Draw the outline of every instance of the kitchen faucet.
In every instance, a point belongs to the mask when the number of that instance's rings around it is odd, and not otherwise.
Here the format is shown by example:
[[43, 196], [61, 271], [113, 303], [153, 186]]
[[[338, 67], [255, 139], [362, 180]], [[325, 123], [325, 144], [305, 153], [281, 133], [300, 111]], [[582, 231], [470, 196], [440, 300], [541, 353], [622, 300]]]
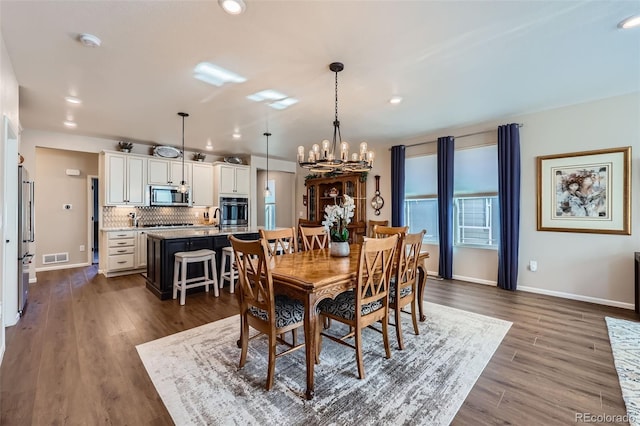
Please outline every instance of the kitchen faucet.
[[[217, 206], [214, 211], [213, 218], [214, 219], [216, 219], [218, 216], [218, 212], [219, 214], [220, 210]], [[221, 228], [221, 217], [218, 221], [218, 224], [216, 225], [219, 231]]]

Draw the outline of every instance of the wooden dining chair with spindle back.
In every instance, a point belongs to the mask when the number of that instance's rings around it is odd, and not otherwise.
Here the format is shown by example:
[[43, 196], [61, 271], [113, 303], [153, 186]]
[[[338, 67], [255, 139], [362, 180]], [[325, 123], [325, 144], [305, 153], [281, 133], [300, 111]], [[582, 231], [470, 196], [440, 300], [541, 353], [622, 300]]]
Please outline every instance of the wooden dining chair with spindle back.
[[367, 236], [371, 238], [375, 238], [374, 232], [374, 228], [376, 225], [383, 226], [388, 226], [389, 222], [388, 220], [382, 220], [378, 221], [374, 220], [370, 220], [368, 221], [367, 230]]
[[401, 244], [397, 247], [396, 256], [395, 274], [391, 279], [391, 283], [389, 295], [389, 307], [394, 310], [394, 317], [397, 339], [400, 350], [404, 350], [404, 345], [401, 324], [401, 317], [402, 309], [409, 304], [415, 335], [419, 334], [417, 310], [417, 296], [418, 287], [417, 272], [419, 255], [422, 247], [422, 243], [426, 230], [422, 230], [420, 233], [410, 234], [405, 234], [401, 240]]
[[260, 229], [259, 231], [260, 237], [268, 241], [269, 254], [270, 256], [289, 253], [293, 253], [298, 251], [297, 236], [295, 228], [291, 227], [292, 228], [286, 228], [274, 230], [268, 230]]
[[303, 246], [301, 247], [302, 251], [314, 250], [315, 249], [328, 248], [329, 237], [328, 233], [325, 227], [321, 226], [311, 227], [304, 227], [300, 226], [299, 230]]
[[[304, 303], [283, 295], [274, 295], [273, 281], [269, 265], [271, 257], [268, 253], [269, 249], [267, 242], [263, 239], [252, 241], [238, 239], [230, 235], [229, 239], [233, 248], [235, 260], [237, 266], [239, 283], [238, 300], [240, 311], [241, 333], [239, 344], [241, 348], [241, 354], [239, 368], [244, 366], [247, 358], [249, 335], [249, 326], [260, 332], [251, 339], [265, 333], [269, 339], [268, 369], [266, 389], [270, 390], [273, 385], [276, 358], [304, 347], [304, 343], [300, 344], [286, 342], [283, 337], [286, 332], [296, 330], [304, 326]], [[277, 354], [276, 351], [278, 342], [285, 345], [289, 348]]]
[[[320, 350], [321, 337], [326, 337], [331, 340], [355, 349], [359, 378], [363, 379], [365, 375], [362, 352], [362, 330], [379, 321], [382, 323], [382, 332], [386, 358], [390, 358], [391, 354], [388, 337], [388, 317], [389, 313], [388, 298], [392, 267], [398, 236], [394, 235], [388, 238], [373, 239], [365, 237], [361, 246], [356, 279], [355, 289], [338, 294], [334, 299], [325, 299], [318, 304], [320, 316], [317, 328], [317, 333], [318, 354]], [[327, 331], [322, 331], [321, 323], [326, 317], [349, 326], [349, 332], [341, 337]], [[356, 338], [353, 345], [345, 340], [352, 337]]]

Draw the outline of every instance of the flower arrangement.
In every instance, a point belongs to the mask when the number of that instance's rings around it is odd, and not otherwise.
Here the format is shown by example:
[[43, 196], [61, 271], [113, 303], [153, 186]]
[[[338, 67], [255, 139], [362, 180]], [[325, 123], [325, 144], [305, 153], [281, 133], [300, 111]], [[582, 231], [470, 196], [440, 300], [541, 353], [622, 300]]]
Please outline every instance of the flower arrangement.
[[124, 152], [130, 152], [133, 146], [133, 143], [131, 142], [120, 141], [118, 144], [121, 151]]
[[349, 233], [347, 227], [354, 215], [355, 204], [353, 198], [345, 194], [340, 204], [329, 205], [325, 207], [324, 221], [322, 223], [329, 233], [332, 242], [348, 242]]

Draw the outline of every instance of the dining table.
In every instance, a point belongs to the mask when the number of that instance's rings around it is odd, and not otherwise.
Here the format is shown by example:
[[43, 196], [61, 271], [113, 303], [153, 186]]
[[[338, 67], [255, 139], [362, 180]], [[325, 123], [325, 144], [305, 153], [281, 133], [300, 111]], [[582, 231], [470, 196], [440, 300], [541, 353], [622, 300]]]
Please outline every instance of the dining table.
[[[304, 303], [304, 325], [306, 368], [306, 389], [305, 396], [309, 401], [314, 395], [314, 372], [317, 346], [316, 335], [318, 323], [317, 303], [326, 298], [332, 298], [345, 291], [355, 287], [356, 278], [361, 245], [351, 243], [349, 255], [344, 257], [331, 256], [328, 248], [297, 252], [271, 257], [270, 266], [274, 287], [274, 292], [294, 298]], [[427, 252], [421, 252], [419, 259], [418, 274], [418, 301], [420, 320], [424, 321], [426, 317], [423, 312], [422, 303], [427, 275], [423, 260], [429, 257]]]

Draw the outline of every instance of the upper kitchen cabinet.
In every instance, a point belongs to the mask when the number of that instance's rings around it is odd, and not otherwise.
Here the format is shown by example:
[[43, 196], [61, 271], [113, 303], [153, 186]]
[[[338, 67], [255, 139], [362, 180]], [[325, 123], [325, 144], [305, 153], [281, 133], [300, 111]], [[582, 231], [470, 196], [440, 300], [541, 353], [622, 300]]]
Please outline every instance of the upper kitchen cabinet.
[[192, 194], [193, 206], [202, 206], [206, 207], [214, 205], [214, 197], [213, 199], [214, 187], [213, 183], [214, 177], [213, 165], [206, 163], [194, 163], [192, 166], [193, 181], [191, 185], [192, 187]]
[[224, 163], [226, 164], [218, 164], [214, 165], [216, 192], [218, 196], [224, 196], [226, 195], [235, 197], [240, 196], [244, 196], [248, 197], [250, 192], [250, 168], [247, 166], [233, 165]]
[[104, 152], [101, 153], [100, 170], [100, 182], [104, 189], [102, 192], [103, 196], [104, 205], [111, 206], [121, 205], [140, 206], [145, 206], [147, 161], [146, 157], [127, 154]]
[[[182, 161], [175, 161], [153, 158], [148, 159], [148, 183], [152, 185], [180, 185], [182, 180]], [[192, 185], [192, 164], [185, 162], [184, 165], [184, 179], [187, 185]]]

